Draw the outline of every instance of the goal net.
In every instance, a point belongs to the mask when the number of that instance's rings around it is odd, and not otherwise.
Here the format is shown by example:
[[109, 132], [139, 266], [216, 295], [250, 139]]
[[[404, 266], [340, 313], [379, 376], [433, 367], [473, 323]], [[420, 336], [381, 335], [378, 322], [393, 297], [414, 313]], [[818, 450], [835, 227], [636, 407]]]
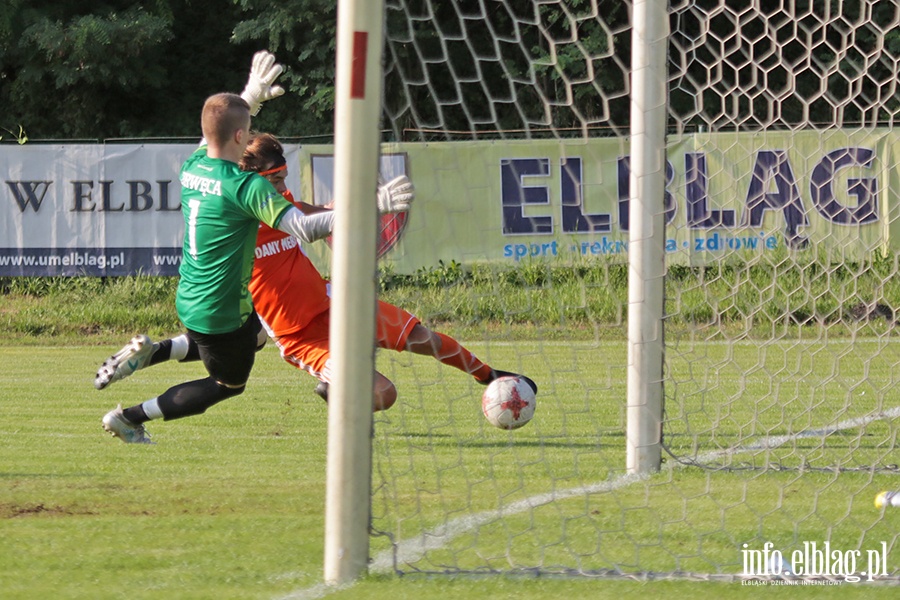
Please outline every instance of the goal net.
[[900, 133], [900, 6], [880, 1], [673, 0], [668, 4], [667, 75], [665, 197], [647, 203], [666, 225], [652, 234], [665, 256], [664, 316], [654, 334], [663, 345], [662, 467], [652, 475], [628, 473], [625, 461], [630, 168], [635, 96], [633, 3], [598, 0], [388, 0], [386, 25], [384, 102], [385, 158], [404, 163], [418, 191], [416, 204], [382, 256], [382, 297], [408, 309], [434, 330], [449, 332], [492, 367], [528, 374], [540, 386], [534, 421], [514, 432], [494, 428], [480, 415], [481, 386], [462, 372], [420, 356], [382, 352], [377, 367], [399, 387], [399, 402], [374, 418], [372, 516], [374, 568], [406, 573], [493, 572], [708, 578], [782, 577], [897, 581], [896, 518], [872, 504], [879, 491], [900, 489], [897, 448], [900, 362], [896, 323], [900, 306]]

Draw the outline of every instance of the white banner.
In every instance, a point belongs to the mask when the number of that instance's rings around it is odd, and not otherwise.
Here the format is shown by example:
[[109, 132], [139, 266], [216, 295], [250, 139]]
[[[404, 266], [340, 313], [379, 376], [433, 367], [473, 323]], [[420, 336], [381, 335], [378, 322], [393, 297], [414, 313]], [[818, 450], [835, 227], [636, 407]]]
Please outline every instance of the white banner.
[[[136, 274], [177, 275], [184, 231], [178, 175], [182, 162], [198, 147], [193, 144], [27, 144], [23, 145], [0, 145], [0, 172], [5, 174], [0, 194], [0, 276], [96, 275], [107, 276]], [[285, 148], [291, 170], [288, 185], [299, 189], [298, 146], [288, 144]]]

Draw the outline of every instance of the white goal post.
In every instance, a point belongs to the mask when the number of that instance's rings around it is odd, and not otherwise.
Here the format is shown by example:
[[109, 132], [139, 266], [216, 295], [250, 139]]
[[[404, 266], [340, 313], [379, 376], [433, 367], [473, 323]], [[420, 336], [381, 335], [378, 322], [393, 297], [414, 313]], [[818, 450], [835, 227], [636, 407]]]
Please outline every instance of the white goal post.
[[665, 267], [665, 185], [667, 96], [666, 92], [667, 0], [635, 0], [633, 13], [632, 50], [631, 151], [631, 181], [628, 298], [628, 365], [626, 459], [628, 472], [642, 474], [657, 471], [661, 465], [663, 404], [663, 322]]
[[327, 584], [341, 584], [354, 580], [366, 571], [369, 557], [369, 511], [371, 487], [371, 442], [375, 322], [375, 284], [377, 220], [375, 193], [377, 189], [382, 82], [383, 4], [382, 0], [340, 0], [339, 5], [335, 126], [335, 175], [334, 194], [336, 213], [333, 235], [332, 294], [329, 340], [334, 364], [333, 382], [329, 391], [325, 552], [324, 577]]

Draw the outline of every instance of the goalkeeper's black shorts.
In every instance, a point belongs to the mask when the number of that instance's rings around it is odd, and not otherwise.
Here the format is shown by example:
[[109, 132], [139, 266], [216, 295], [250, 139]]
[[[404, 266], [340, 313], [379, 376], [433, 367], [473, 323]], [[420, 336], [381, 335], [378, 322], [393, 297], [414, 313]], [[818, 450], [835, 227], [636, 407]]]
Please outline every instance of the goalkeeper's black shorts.
[[252, 369], [258, 344], [257, 337], [262, 326], [257, 315], [254, 311], [245, 323], [237, 330], [222, 334], [205, 334], [188, 329], [187, 333], [197, 345], [200, 357], [209, 375], [219, 383], [232, 387], [245, 385]]

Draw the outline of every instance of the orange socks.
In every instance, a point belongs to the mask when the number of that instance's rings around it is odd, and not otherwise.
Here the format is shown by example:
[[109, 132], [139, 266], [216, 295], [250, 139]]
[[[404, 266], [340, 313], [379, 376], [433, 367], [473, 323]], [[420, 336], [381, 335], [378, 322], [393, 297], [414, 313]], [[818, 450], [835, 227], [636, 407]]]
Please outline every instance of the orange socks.
[[462, 346], [454, 339], [442, 333], [435, 333], [441, 340], [442, 344], [441, 348], [436, 357], [441, 363], [454, 367], [475, 377], [476, 380], [483, 382], [489, 378], [493, 369], [481, 361], [470, 352]]

